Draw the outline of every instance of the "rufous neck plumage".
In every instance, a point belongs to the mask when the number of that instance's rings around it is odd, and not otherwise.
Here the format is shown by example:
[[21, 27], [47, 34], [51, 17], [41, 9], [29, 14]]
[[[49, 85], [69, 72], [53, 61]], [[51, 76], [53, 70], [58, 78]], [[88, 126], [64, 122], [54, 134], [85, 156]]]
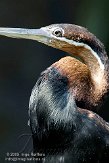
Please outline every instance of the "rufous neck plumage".
[[[93, 96], [89, 99], [92, 99], [92, 104], [94, 99], [95, 106], [107, 93], [109, 88], [109, 61], [105, 51], [105, 49], [102, 43], [91, 33], [86, 29], [83, 27], [75, 25], [69, 24], [54, 24], [38, 29], [31, 29], [11, 28], [0, 28], [0, 35], [3, 35], [8, 37], [19, 38], [30, 39], [38, 41], [47, 45], [64, 51], [70, 54], [70, 55], [78, 57], [81, 61], [81, 64], [85, 64], [86, 65], [88, 70], [89, 70], [88, 75], [90, 74], [90, 75], [89, 79], [92, 84], [90, 87], [90, 91], [91, 91], [90, 95]], [[76, 72], [81, 71], [81, 74], [86, 72], [85, 68], [82, 71], [82, 66], [79, 71], [78, 68]], [[69, 69], [69, 72], [70, 76], [71, 76], [72, 70]], [[75, 65], [77, 61], [75, 58]], [[72, 74], [73, 78], [75, 74]], [[82, 86], [85, 87], [85, 86], [86, 85]]]

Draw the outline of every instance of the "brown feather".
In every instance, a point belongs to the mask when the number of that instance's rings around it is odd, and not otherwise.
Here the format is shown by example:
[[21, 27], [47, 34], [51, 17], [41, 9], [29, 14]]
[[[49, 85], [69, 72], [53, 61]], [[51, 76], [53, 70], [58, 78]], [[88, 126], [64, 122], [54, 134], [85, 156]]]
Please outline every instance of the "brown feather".
[[77, 101], [84, 101], [86, 110], [91, 108], [91, 109], [100, 103], [101, 103], [102, 93], [105, 93], [102, 91], [101, 95], [98, 88], [98, 91], [97, 89], [94, 82], [91, 77], [91, 74], [89, 68], [85, 64], [74, 58], [69, 56], [67, 56], [54, 63], [52, 66], [58, 69], [58, 70], [62, 75], [67, 77], [69, 82], [69, 89], [73, 94], [73, 95]]

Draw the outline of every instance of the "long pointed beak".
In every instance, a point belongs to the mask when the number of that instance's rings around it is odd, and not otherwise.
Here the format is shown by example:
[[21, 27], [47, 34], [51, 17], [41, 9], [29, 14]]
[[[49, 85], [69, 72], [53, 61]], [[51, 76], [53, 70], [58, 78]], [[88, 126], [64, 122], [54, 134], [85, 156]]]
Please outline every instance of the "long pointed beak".
[[36, 29], [30, 29], [16, 28], [2, 28], [1, 26], [0, 31], [0, 35], [9, 37], [13, 38], [17, 38], [22, 39], [20, 38], [27, 39], [36, 40], [38, 41], [46, 44], [48, 40], [50, 37], [49, 32], [48, 32], [44, 30], [42, 29], [44, 28]]

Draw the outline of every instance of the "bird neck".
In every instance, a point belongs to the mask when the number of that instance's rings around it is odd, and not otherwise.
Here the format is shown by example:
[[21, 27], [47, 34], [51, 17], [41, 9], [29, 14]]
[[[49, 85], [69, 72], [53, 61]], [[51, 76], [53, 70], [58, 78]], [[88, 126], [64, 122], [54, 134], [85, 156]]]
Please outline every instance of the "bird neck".
[[91, 80], [93, 84], [92, 89], [92, 95], [95, 100], [95, 101], [99, 101], [103, 96], [104, 95], [108, 92], [109, 86], [109, 82], [108, 84], [109, 78], [109, 61], [105, 51], [104, 49], [104, 52], [99, 54], [99, 55], [88, 46], [86, 45], [84, 46], [73, 46], [67, 49], [67, 48], [63, 50], [65, 51], [74, 56], [75, 56], [79, 57], [82, 62], [87, 66], [90, 72], [91, 76]]
[[107, 73], [106, 69], [105, 69], [107, 65], [105, 65], [104, 58], [102, 62], [101, 58], [98, 57], [97, 53], [92, 50], [88, 49], [83, 50], [85, 49], [83, 49], [80, 53], [79, 55], [81, 60], [86, 64], [89, 69], [91, 74], [91, 78], [96, 88], [97, 86], [99, 89], [100, 90], [99, 86], [100, 87], [102, 87], [103, 88], [105, 84], [106, 86], [107, 81], [105, 73], [106, 75]]

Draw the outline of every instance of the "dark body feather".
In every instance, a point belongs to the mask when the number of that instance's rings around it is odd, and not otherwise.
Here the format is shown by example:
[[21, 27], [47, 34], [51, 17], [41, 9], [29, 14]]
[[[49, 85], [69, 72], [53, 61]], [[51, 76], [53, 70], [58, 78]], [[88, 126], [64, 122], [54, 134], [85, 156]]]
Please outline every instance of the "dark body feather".
[[37, 162], [54, 163], [69, 163], [94, 162], [98, 163], [103, 162], [109, 162], [109, 124], [104, 121], [101, 117], [89, 110], [96, 111], [104, 102], [104, 98], [108, 95], [109, 91], [109, 60], [106, 53], [104, 46], [95, 36], [86, 29], [82, 27], [76, 25], [68, 24], [54, 24], [38, 29], [7, 28], [0, 28], [0, 35], [15, 38], [22, 38], [35, 40], [45, 44], [52, 47], [59, 49], [68, 53], [73, 56], [78, 57], [81, 61], [74, 59], [68, 58], [64, 58], [50, 66], [47, 70], [42, 73], [33, 90], [30, 98], [29, 115], [30, 126], [32, 131], [33, 136], [33, 140], [34, 152], [45, 153], [45, 161], [39, 161]]
[[100, 117], [96, 114], [90, 111], [78, 108], [76, 105], [71, 92], [68, 86], [68, 79], [60, 74], [60, 72], [54, 67], [52, 66], [42, 73], [39, 79], [33, 89], [32, 94], [30, 100], [30, 108], [29, 112], [30, 118], [30, 123], [33, 136], [33, 140], [34, 152], [45, 153], [45, 163], [59, 163], [63, 162], [64, 163], [95, 162], [106, 162], [106, 160], [109, 160], [109, 125]]

